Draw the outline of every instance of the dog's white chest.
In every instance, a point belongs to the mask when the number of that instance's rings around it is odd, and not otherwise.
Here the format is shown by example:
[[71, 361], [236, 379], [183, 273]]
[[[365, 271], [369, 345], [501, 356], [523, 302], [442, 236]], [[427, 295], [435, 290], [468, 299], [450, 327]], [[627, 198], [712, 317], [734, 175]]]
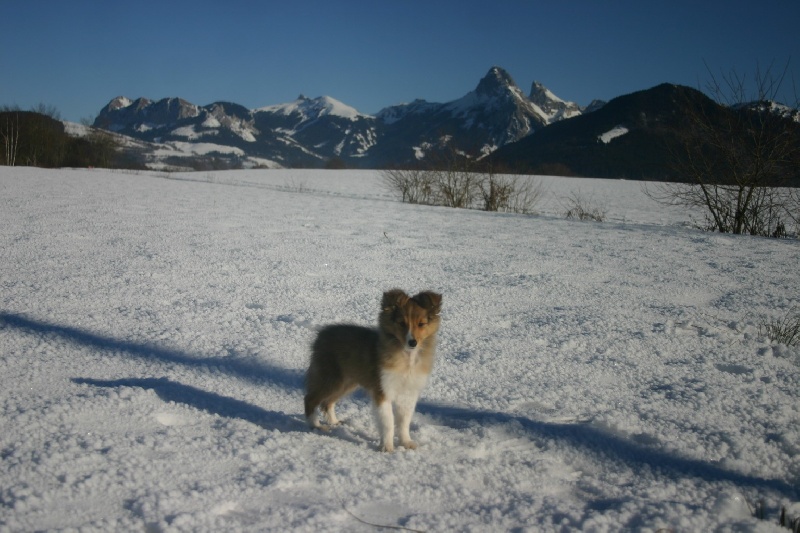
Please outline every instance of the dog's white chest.
[[383, 371], [381, 375], [381, 384], [384, 394], [392, 401], [408, 397], [417, 397], [426, 384], [428, 376], [424, 373], [416, 372], [413, 369], [405, 372], [399, 372], [388, 370]]

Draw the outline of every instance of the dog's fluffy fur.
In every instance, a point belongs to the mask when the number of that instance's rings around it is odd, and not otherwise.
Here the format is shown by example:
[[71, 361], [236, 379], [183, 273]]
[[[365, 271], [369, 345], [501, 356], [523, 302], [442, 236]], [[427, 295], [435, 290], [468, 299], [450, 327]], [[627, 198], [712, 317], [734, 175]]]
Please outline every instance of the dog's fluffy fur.
[[320, 330], [312, 348], [310, 365], [306, 375], [305, 415], [311, 428], [328, 429], [318, 419], [317, 406], [323, 412], [329, 425], [339, 424], [334, 409], [336, 401], [361, 386], [370, 394], [374, 406], [380, 437], [380, 449], [387, 452], [394, 451], [395, 407], [400, 443], [406, 449], [415, 449], [417, 445], [410, 437], [410, 423], [420, 391], [426, 383], [434, 362], [436, 336], [440, 323], [441, 295], [427, 290], [411, 297], [401, 290], [395, 289], [383, 294], [377, 329], [345, 324], [329, 325]]

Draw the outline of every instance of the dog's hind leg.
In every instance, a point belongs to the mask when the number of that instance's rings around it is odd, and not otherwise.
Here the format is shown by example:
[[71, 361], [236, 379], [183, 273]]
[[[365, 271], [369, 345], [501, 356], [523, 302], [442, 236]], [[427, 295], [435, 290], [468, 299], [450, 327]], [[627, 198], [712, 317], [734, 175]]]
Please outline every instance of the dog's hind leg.
[[321, 403], [320, 408], [325, 414], [326, 419], [329, 425], [335, 426], [340, 424], [335, 412], [335, 405], [338, 400], [352, 392], [357, 388], [357, 384], [345, 384], [343, 383]]
[[334, 426], [338, 425], [340, 422], [337, 418], [335, 412], [335, 401], [330, 401], [328, 402], [324, 402], [321, 406], [321, 410], [325, 413], [325, 417], [329, 425]]
[[323, 429], [323, 427], [320, 422], [317, 411], [317, 407], [320, 403], [320, 400], [317, 394], [308, 393], [304, 399], [305, 414], [307, 422], [310, 428]]

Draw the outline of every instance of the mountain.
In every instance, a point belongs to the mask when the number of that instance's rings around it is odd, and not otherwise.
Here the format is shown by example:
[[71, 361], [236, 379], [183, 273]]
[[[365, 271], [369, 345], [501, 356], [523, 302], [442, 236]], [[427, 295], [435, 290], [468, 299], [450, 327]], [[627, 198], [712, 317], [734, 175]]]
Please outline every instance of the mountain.
[[410, 103], [387, 107], [374, 116], [364, 114], [331, 97], [308, 98], [301, 95], [295, 101], [251, 110], [233, 103], [219, 102], [199, 107], [177, 97], [159, 100], [115, 98], [100, 111], [93, 126], [173, 149], [172, 164], [179, 166], [186, 153], [195, 158], [213, 158], [230, 165], [252, 165], [321, 167], [335, 157], [354, 167], [380, 167], [416, 163], [445, 149], [482, 157], [507, 144], [517, 141], [550, 124], [581, 113], [580, 106], [560, 99], [539, 83], [528, 98], [504, 69], [493, 66], [472, 91], [452, 102], [433, 103], [418, 99]]
[[94, 125], [136, 141], [127, 143], [127, 159], [158, 168], [313, 167], [335, 164], [364, 168], [436, 164], [455, 156], [489, 160], [497, 167], [523, 172], [615, 178], [665, 180], [681, 179], [674, 172], [675, 157], [691, 126], [690, 117], [699, 113], [722, 121], [728, 113], [767, 113], [797, 124], [800, 120], [797, 109], [769, 102], [756, 102], [732, 108], [723, 107], [695, 89], [666, 83], [604, 102], [596, 100], [585, 108], [561, 99], [537, 81], [526, 96], [504, 69], [494, 66], [475, 87], [460, 98], [443, 104], [421, 100], [387, 107], [375, 115], [367, 115], [331, 97], [308, 98], [302, 95], [292, 102], [252, 109], [224, 101], [200, 107], [178, 97], [159, 100], [115, 98], [100, 111]]
[[335, 157], [355, 158], [364, 153], [374, 143], [376, 118], [360, 114], [353, 109], [329, 97], [309, 99], [301, 95], [295, 102], [253, 110], [234, 103], [220, 102], [200, 107], [177, 98], [164, 99], [155, 102], [142, 98], [133, 101], [119, 96], [102, 109], [93, 126], [130, 136], [143, 141], [168, 144], [187, 143], [206, 145], [203, 153], [243, 161], [249, 159], [258, 163], [270, 163], [282, 166], [322, 166], [326, 160]]
[[526, 97], [506, 71], [499, 67], [493, 67], [479, 82], [476, 88], [457, 100], [446, 103], [430, 103], [423, 100], [384, 109], [377, 116], [385, 126], [384, 134], [378, 147], [371, 152], [376, 163], [409, 164], [428, 157], [434, 157], [437, 152], [444, 150], [456, 151], [475, 157], [485, 156], [501, 146], [518, 140], [547, 125], [551, 117]]
[[663, 84], [653, 88], [614, 98], [595, 111], [552, 124], [535, 135], [501, 148], [492, 154], [491, 159], [514, 169], [541, 173], [616, 178], [669, 180], [675, 178], [672, 174], [671, 156], [679, 145], [679, 138], [688, 126], [689, 106], [699, 106], [712, 112], [719, 107], [701, 92], [690, 88], [671, 84]]
[[[355, 109], [329, 97], [310, 99], [302, 95], [294, 102], [257, 109], [253, 113], [256, 126], [263, 133], [262, 137], [273, 135], [288, 146], [293, 145], [300, 147], [307, 153], [323, 162], [335, 157], [346, 159], [361, 158], [377, 142], [379, 123], [374, 117], [360, 113]], [[275, 157], [280, 160], [280, 156]]]

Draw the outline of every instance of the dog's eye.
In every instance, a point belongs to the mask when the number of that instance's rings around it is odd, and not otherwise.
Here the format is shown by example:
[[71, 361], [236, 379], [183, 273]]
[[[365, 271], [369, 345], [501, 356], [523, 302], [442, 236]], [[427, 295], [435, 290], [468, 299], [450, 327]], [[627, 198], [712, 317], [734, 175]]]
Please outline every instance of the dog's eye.
[[427, 325], [427, 324], [428, 323], [420, 321], [422, 322], [419, 322], [418, 327], [422, 328], [423, 327]]

